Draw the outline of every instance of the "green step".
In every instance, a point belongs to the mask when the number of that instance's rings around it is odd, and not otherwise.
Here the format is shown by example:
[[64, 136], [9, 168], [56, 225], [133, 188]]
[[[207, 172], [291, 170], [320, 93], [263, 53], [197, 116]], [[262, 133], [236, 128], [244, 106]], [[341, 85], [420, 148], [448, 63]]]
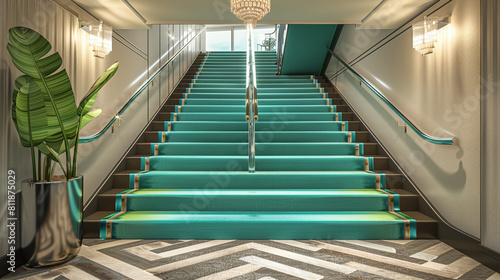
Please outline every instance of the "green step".
[[[330, 143], [335, 142], [348, 142], [350, 133], [351, 137], [351, 141], [355, 143], [355, 132], [339, 131], [302, 131], [298, 132], [292, 131], [256, 131], [256, 142], [260, 143], [279, 142], [307, 142], [311, 143], [320, 142], [326, 142]], [[170, 131], [166, 132], [158, 131], [158, 142], [161, 142], [164, 137], [166, 142], [210, 142], [233, 143], [241, 143], [248, 142], [248, 132], [242, 131], [211, 131], [207, 132], [201, 131]]]
[[[269, 239], [404, 239], [405, 225], [405, 220], [400, 217], [388, 212], [374, 211], [341, 212], [337, 211], [333, 212], [315, 211], [311, 212], [299, 211], [288, 212], [240, 211], [236, 212], [214, 211], [208, 211], [198, 212], [196, 207], [187, 207], [179, 211], [134, 211], [126, 212], [114, 218], [110, 223], [112, 238], [133, 239]], [[101, 221], [101, 238], [106, 238], [107, 218], [117, 214], [113, 213]], [[416, 238], [416, 221], [410, 218], [411, 238]]]
[[[213, 59], [207, 58], [209, 59], [205, 59], [202, 63], [204, 65], [245, 65], [246, 67], [246, 58], [244, 59], [228, 59], [224, 60], [218, 59]], [[273, 58], [259, 58], [257, 59], [256, 60], [256, 65], [263, 65], [276, 66], [276, 64], [275, 64], [277, 60]]]
[[[314, 122], [310, 121], [299, 121], [279, 123], [267, 121], [258, 121], [256, 124], [256, 131], [348, 131], [348, 122], [322, 121], [318, 121]], [[166, 120], [163, 131], [168, 131], [170, 126], [170, 131], [248, 131], [248, 122], [244, 121], [186, 121], [167, 122]]]
[[[258, 94], [275, 93], [304, 93], [302, 94], [309, 93], [322, 93], [325, 91], [321, 88], [312, 87], [314, 88], [258, 88]], [[245, 88], [204, 88], [200, 86], [193, 88], [187, 88], [186, 91], [188, 93], [232, 93], [236, 94], [241, 93], [245, 93]]]
[[[260, 78], [256, 80], [259, 87], [260, 86], [264, 84], [279, 84], [283, 83], [290, 84], [315, 83], [318, 81], [309, 78], [305, 79], [289, 79], [283, 78], [278, 81], [275, 79], [264, 78]], [[195, 82], [198, 83], [209, 84], [213, 83], [217, 84], [234, 83], [241, 83], [245, 84], [246, 83], [246, 79], [228, 79], [216, 78], [212, 79], [208, 78], [200, 78], [196, 79], [192, 79], [191, 82], [197, 81]]]
[[[291, 190], [287, 189], [269, 190], [241, 189], [204, 189], [139, 189], [132, 193], [128, 190], [116, 195], [115, 211], [178, 211], [187, 206], [194, 206], [202, 196], [203, 211], [332, 211], [389, 211], [389, 194], [372, 189], [342, 189], [338, 190], [318, 189]], [[399, 195], [392, 193], [394, 210], [399, 212]], [[122, 203], [122, 199], [126, 199], [126, 203]]]
[[[278, 82], [282, 80], [297, 79], [299, 80], [310, 79], [310, 80], [315, 79], [315, 75], [283, 75], [277, 76], [259, 75], [257, 72], [257, 82], [261, 79], [269, 80], [274, 79]], [[201, 75], [200, 74], [199, 79], [223, 79], [227, 80], [234, 79], [246, 79], [246, 74], [229, 75], [225, 76], [227, 77], [210, 74], [211, 75], [204, 75], [206, 76]]]
[[[223, 83], [205, 83], [197, 82], [195, 83], [191, 83], [191, 88], [217, 88], [221, 89], [226, 88], [231, 88], [246, 89], [246, 85], [245, 82], [239, 83], [229, 83], [231, 82]], [[271, 88], [318, 88], [316, 83], [292, 83], [272, 84], [258, 83], [258, 89]]]
[[[210, 69], [217, 69], [221, 68], [226, 69], [243, 69], [245, 72], [247, 67], [246, 63], [221, 64], [219, 62], [218, 64], [212, 63], [204, 63], [198, 68], [203, 70]], [[277, 69], [277, 66], [273, 64], [267, 64], [261, 63], [263, 64], [257, 64], [255, 65], [256, 69], [274, 68]]]
[[[258, 108], [259, 113], [286, 112], [304, 112], [302, 113], [311, 112], [336, 112], [336, 105], [259, 105]], [[245, 106], [243, 105], [236, 106], [236, 105], [229, 106], [223, 105], [216, 106], [216, 105], [211, 106], [199, 105], [175, 105], [175, 111], [185, 113], [196, 113], [211, 112], [215, 113], [220, 112], [245, 112]]]
[[[342, 121], [342, 113], [283, 113], [277, 112], [269, 113], [265, 112], [263, 113], [259, 113], [258, 116], [260, 121]], [[245, 120], [245, 113], [172, 113], [171, 119], [181, 121], [236, 121]]]
[[[327, 100], [322, 98], [316, 98], [312, 99], [259, 99], [258, 102], [259, 105], [326, 105], [327, 103]], [[179, 102], [180, 106], [184, 102], [185, 105], [245, 105], [245, 99], [204, 99], [188, 98], [186, 99], [181, 99]], [[332, 100], [329, 98], [328, 104], [332, 104]]]
[[[200, 72], [196, 72], [195, 75], [200, 76], [204, 76], [215, 75], [219, 77], [227, 77], [238, 76], [239, 78], [244, 77], [246, 77], [246, 71], [232, 70], [231, 71], [227, 70], [214, 69], [212, 70], [208, 69]], [[268, 77], [266, 78], [272, 77], [275, 75], [275, 71], [271, 70], [262, 70], [257, 73], [257, 77]]]
[[[256, 143], [256, 153], [259, 155], [322, 155], [349, 155], [364, 154], [364, 147], [363, 143], [327, 143], [316, 142], [312, 143]], [[155, 150], [157, 146], [159, 155], [240, 155], [248, 153], [248, 144], [245, 142], [240, 143], [194, 142], [185, 142], [177, 143], [173, 142], [171, 143], [151, 143], [150, 155], [155, 155]]]
[[244, 167], [233, 165], [229, 165], [227, 171], [150, 171], [143, 173], [133, 173], [129, 175], [129, 188], [134, 189], [137, 176], [138, 187], [141, 189], [375, 189], [377, 186], [377, 176], [380, 180], [380, 188], [384, 189], [385, 185], [385, 174], [378, 174], [361, 171], [343, 171], [315, 172], [295, 171], [269, 172], [263, 171], [256, 173], [248, 173], [248, 171], [242, 171]]
[[[263, 99], [286, 99], [284, 100], [293, 99], [319, 99], [323, 98], [328, 97], [328, 93], [321, 93], [316, 93], [258, 93], [258, 98], [259, 102]], [[236, 99], [245, 100], [246, 93], [189, 93], [189, 96], [187, 93], [182, 97], [187, 98], [215, 99]]]
[[[348, 156], [255, 156], [256, 171], [373, 171], [373, 157]], [[241, 166], [244, 170], [248, 168], [248, 156], [168, 156], [159, 155], [159, 156], [141, 157], [141, 170], [146, 170], [146, 164], [149, 160], [148, 170], [167, 171], [227, 171], [229, 166]]]

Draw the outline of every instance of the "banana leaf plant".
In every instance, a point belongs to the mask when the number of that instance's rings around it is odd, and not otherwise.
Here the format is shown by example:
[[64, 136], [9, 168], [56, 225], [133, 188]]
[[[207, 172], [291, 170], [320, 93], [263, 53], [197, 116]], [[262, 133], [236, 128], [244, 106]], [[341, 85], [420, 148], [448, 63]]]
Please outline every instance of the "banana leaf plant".
[[[31, 148], [33, 182], [51, 181], [56, 163], [60, 166], [65, 177], [68, 180], [76, 177], [77, 167], [78, 139], [82, 127], [83, 127], [100, 114], [101, 110], [91, 110], [99, 91], [114, 75], [118, 69], [119, 63], [115, 63], [98, 78], [77, 106], [69, 77], [65, 69], [59, 70], [62, 64], [62, 59], [58, 52], [47, 55], [53, 46], [41, 35], [34, 30], [24, 27], [14, 27], [9, 30], [9, 42], [7, 47], [13, 63], [24, 75], [19, 76], [15, 81], [15, 88], [13, 92], [12, 118], [23, 146]], [[59, 157], [65, 154], [65, 162]]]

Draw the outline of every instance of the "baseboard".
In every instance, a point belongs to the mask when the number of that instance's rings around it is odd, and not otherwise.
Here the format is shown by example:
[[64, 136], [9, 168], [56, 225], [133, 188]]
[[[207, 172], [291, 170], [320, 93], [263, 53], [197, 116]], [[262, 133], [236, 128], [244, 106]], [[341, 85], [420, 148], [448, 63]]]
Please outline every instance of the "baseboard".
[[481, 245], [480, 242], [461, 233], [450, 227], [443, 222], [438, 219], [438, 232], [439, 240], [449, 245], [459, 251], [472, 258], [493, 270], [500, 273], [500, 254]]

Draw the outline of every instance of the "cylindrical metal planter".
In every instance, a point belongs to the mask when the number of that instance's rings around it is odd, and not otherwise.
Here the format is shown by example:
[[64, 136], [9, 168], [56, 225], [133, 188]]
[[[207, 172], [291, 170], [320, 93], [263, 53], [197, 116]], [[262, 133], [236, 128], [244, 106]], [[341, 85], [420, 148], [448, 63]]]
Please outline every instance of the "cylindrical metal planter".
[[82, 244], [83, 182], [83, 177], [79, 177], [67, 181], [45, 182], [34, 183], [27, 180], [22, 182], [22, 226], [21, 228], [23, 255], [27, 261], [26, 265], [30, 267], [39, 267], [59, 264], [70, 260], [77, 256]]

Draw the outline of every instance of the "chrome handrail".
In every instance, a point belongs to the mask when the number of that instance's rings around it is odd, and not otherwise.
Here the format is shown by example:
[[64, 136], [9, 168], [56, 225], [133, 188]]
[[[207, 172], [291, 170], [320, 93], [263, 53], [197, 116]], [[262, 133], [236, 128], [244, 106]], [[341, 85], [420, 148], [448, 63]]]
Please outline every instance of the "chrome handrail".
[[248, 25], [247, 28], [248, 35], [247, 36], [247, 50], [246, 83], [246, 114], [245, 118], [248, 123], [248, 154], [249, 158], [248, 165], [248, 169], [250, 173], [255, 173], [255, 123], [258, 119], [257, 102], [257, 82], [256, 77], [255, 54], [253, 47], [254, 40], [253, 39], [253, 29], [251, 25]]
[[[165, 63], [158, 70], [153, 73], [149, 79], [144, 82], [141, 86], [130, 98], [127, 102], [118, 112], [113, 119], [108, 122], [100, 131], [92, 135], [79, 138], [79, 143], [87, 143], [92, 142], [98, 139], [111, 127], [113, 127], [116, 120], [120, 121], [120, 117], [126, 110], [137, 98], [160, 74], [173, 60], [179, 56], [181, 52], [193, 42], [206, 28], [204, 25], [194, 36], [191, 40], [190, 40], [181, 48]], [[178, 41], [181, 42], [187, 37], [189, 37], [189, 33], [186, 37]]]
[[250, 120], [251, 109], [250, 96], [250, 88], [249, 85], [246, 89], [246, 100], [245, 105], [246, 113], [245, 120], [248, 121]]
[[457, 143], [457, 138], [455, 137], [442, 138], [429, 135], [423, 132], [417, 127], [396, 107], [379, 91], [371, 84], [359, 74], [351, 67], [341, 58], [327, 47], [328, 52], [334, 57], [342, 64], [352, 73], [364, 84], [391, 109], [418, 135], [423, 139], [431, 143], [443, 145], [452, 145]]
[[257, 93], [257, 89], [254, 85], [253, 92], [253, 115], [254, 121], [258, 121], [258, 110]]

